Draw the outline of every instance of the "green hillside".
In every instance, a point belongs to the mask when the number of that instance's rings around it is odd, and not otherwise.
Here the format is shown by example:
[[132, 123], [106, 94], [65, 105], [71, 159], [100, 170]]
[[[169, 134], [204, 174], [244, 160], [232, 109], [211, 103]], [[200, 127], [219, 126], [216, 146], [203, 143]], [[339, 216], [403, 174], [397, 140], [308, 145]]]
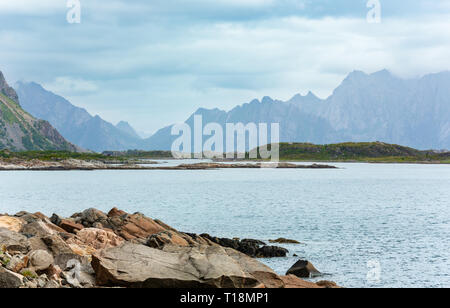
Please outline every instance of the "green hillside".
[[380, 142], [372, 142], [368, 143], [346, 143], [323, 145], [317, 145], [305, 143], [280, 143], [280, 160], [307, 161], [358, 161], [381, 162], [437, 162], [450, 163], [450, 152], [442, 153], [434, 151], [422, 151], [411, 148], [393, 144], [388, 144]]
[[52, 150], [75, 151], [80, 149], [68, 142], [46, 121], [36, 119], [22, 109], [17, 100], [17, 96], [12, 88], [8, 86], [0, 71], [0, 149], [8, 149], [14, 151], [41, 150]]

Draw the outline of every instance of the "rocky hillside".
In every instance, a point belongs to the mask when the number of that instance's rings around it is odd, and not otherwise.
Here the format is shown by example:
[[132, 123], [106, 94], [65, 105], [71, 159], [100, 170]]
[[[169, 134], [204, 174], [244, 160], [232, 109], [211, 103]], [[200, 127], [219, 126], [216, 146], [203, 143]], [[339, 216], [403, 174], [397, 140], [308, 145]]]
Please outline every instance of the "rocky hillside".
[[82, 108], [73, 105], [68, 100], [45, 89], [41, 85], [32, 82], [30, 83], [18, 82], [15, 86], [22, 106], [25, 110], [35, 117], [46, 120], [50, 123], [69, 141], [83, 148], [98, 152], [109, 151], [118, 151], [134, 149], [140, 149], [142, 140], [128, 123], [123, 121], [115, 125], [104, 120], [99, 116], [92, 116], [89, 112]]
[[8, 85], [2, 73], [0, 71], [0, 149], [7, 149], [15, 151], [32, 150], [54, 150], [79, 151], [80, 149], [65, 140], [47, 121], [39, 120], [35, 118], [23, 110], [19, 103], [18, 96], [13, 88]]
[[272, 270], [258, 261], [255, 257], [282, 257], [289, 253], [286, 249], [274, 246], [269, 246], [259, 240], [243, 240], [218, 238], [205, 234], [201, 235], [182, 233], [158, 220], [154, 220], [138, 213], [130, 214], [114, 208], [107, 214], [94, 209], [89, 209], [66, 219], [54, 214], [50, 219], [41, 213], [32, 213], [20, 212], [13, 216], [0, 215], [0, 288], [82, 288], [105, 287], [156, 288], [309, 288], [337, 287], [335, 283], [323, 281], [316, 284], [302, 280], [301, 277], [309, 277], [321, 274], [307, 261], [299, 261], [287, 272], [286, 276], [278, 275]]

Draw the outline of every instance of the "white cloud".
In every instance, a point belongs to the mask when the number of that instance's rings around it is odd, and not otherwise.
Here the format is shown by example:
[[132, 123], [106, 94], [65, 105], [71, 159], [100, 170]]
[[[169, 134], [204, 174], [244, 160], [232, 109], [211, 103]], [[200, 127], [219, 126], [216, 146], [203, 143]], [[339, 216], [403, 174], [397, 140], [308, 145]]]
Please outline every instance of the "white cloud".
[[0, 0], [0, 14], [20, 14], [43, 15], [47, 15], [52, 13], [58, 10], [65, 10], [66, 6], [66, 2], [63, 0], [38, 0], [40, 1], [32, 0]]
[[[412, 77], [436, 71], [450, 70], [450, 16], [441, 10], [432, 15], [405, 17], [391, 17], [385, 13], [381, 24], [367, 24], [363, 4], [360, 16], [310, 18], [306, 16], [293, 16], [288, 9], [285, 14], [270, 15], [271, 8], [283, 2], [287, 8], [295, 7], [309, 12], [311, 1], [280, 0], [220, 1], [199, 0], [183, 1], [140, 1], [126, 2], [117, 0], [105, 2], [82, 0], [82, 22], [79, 26], [65, 24], [65, 0], [58, 0], [58, 5], [64, 4], [61, 16], [30, 19], [13, 18], [4, 23], [8, 28], [0, 28], [0, 67], [9, 78], [23, 78], [42, 83], [52, 91], [66, 96], [75, 103], [114, 122], [125, 119], [141, 130], [152, 131], [166, 124], [182, 121], [198, 107], [217, 107], [229, 109], [238, 104], [266, 95], [285, 100], [299, 92], [306, 93], [311, 90], [322, 97], [328, 96], [348, 72], [358, 69], [369, 73], [386, 68], [403, 77]], [[255, 11], [260, 8], [265, 12], [260, 19], [246, 14], [234, 19], [236, 14]], [[207, 12], [211, 18], [200, 20], [187, 15], [186, 10], [204, 18], [203, 12]], [[220, 8], [234, 8], [222, 16]]]
[[98, 90], [98, 88], [94, 82], [81, 79], [72, 78], [70, 77], [65, 76], [61, 77], [57, 77], [54, 81], [50, 83], [46, 83], [44, 86], [55, 93], [59, 93], [63, 95], [71, 95], [69, 96], [78, 95], [83, 95], [94, 92]]

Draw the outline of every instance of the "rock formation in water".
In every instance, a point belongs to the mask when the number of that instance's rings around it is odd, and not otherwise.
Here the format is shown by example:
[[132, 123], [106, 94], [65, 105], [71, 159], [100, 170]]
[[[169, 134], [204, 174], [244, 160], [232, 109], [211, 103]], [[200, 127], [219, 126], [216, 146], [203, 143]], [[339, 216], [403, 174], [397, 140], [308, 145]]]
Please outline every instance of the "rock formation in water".
[[[258, 252], [256, 256], [272, 257], [283, 255], [284, 250], [267, 246], [262, 242], [254, 240], [235, 240], [219, 239], [211, 236], [182, 233], [158, 220], [153, 220], [139, 213], [129, 214], [115, 208], [108, 213], [104, 213], [95, 209], [89, 209], [65, 219], [54, 214], [51, 219], [40, 213], [20, 212], [13, 216], [0, 215], [0, 288], [90, 288], [95, 287], [186, 288], [313, 288], [336, 287], [336, 285], [328, 282], [316, 283], [307, 282], [293, 275], [281, 276], [252, 257], [255, 253], [259, 247], [269, 247]], [[279, 255], [272, 253], [279, 250]]]

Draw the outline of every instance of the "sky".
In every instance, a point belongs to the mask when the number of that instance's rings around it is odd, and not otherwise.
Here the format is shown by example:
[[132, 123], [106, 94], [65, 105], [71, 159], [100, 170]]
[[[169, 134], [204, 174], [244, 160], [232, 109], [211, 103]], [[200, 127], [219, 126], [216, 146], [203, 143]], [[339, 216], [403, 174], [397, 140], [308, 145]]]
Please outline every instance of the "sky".
[[[403, 78], [415, 78], [429, 73], [450, 70], [450, 0], [187, 0], [81, 0], [80, 23], [68, 23], [68, 0], [0, 0], [0, 69], [12, 85], [19, 80], [36, 82], [106, 120], [116, 123], [122, 120], [128, 121], [139, 132], [150, 134], [164, 126], [183, 121], [199, 107], [227, 109], [266, 96], [285, 101], [298, 93], [305, 94], [310, 91], [323, 98], [328, 97], [350, 71], [359, 70], [369, 73], [386, 69]], [[380, 6], [380, 23], [368, 23], [367, 15], [372, 9], [368, 4]]]

